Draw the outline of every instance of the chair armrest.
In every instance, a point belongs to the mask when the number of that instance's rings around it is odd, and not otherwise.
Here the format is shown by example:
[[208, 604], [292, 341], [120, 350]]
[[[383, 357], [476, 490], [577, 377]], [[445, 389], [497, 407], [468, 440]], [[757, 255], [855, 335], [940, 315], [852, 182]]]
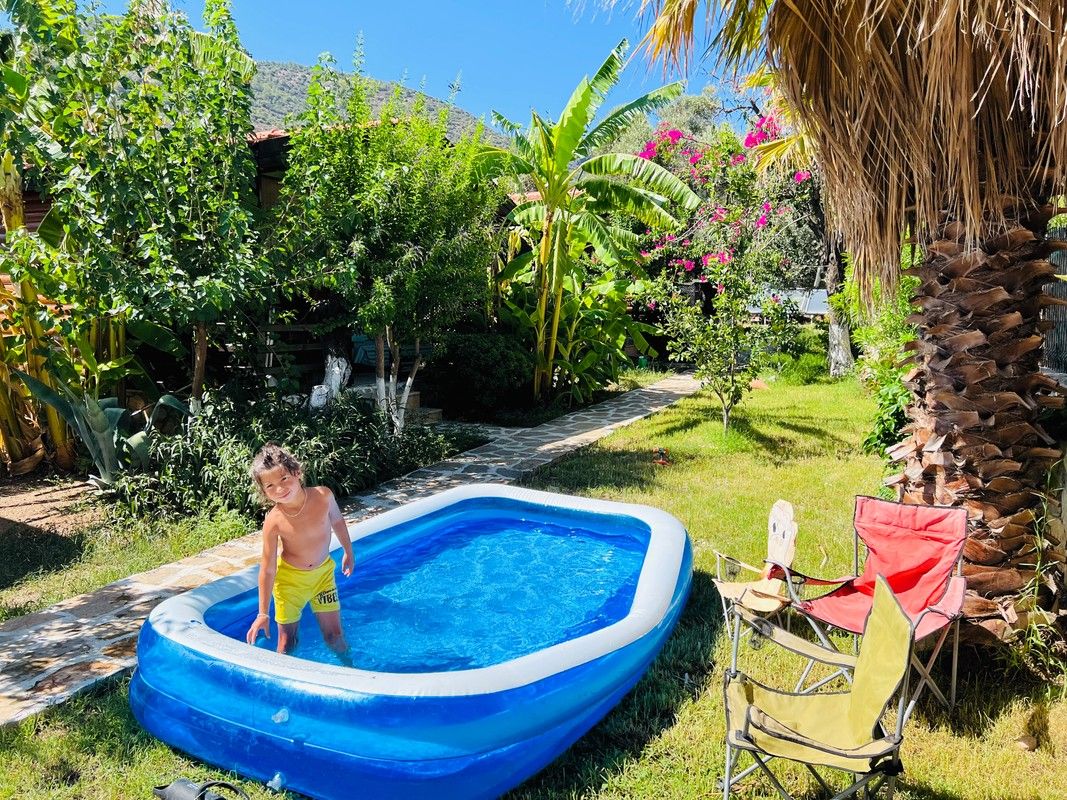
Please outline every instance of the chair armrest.
[[954, 620], [962, 615], [962, 610], [966, 589], [966, 579], [962, 576], [952, 576], [949, 580], [945, 592], [939, 601], [925, 610], [941, 615], [950, 620]]
[[771, 560], [766, 561], [770, 566], [769, 577], [785, 580], [792, 602], [799, 606], [803, 601], [798, 592], [799, 588], [806, 585], [821, 586], [839, 586], [855, 579], [854, 575], [833, 579], [825, 579], [808, 576], [794, 569], [790, 566]]
[[851, 670], [855, 668], [858, 657], [827, 648], [808, 639], [803, 638], [769, 622], [766, 618], [758, 616], [741, 606], [735, 606], [735, 611], [745, 623], [757, 633], [778, 645], [800, 656], [831, 666]]
[[717, 551], [713, 551], [716, 558], [716, 576], [718, 580], [726, 580], [722, 570], [722, 562], [728, 562], [735, 565], [740, 568], [760, 576], [764, 572], [761, 568], [748, 564], [738, 559], [716, 550]]

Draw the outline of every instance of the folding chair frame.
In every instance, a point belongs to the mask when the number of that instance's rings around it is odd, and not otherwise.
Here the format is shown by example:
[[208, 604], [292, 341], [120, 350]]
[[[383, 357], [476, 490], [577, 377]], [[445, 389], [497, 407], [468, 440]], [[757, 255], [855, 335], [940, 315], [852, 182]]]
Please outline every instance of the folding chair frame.
[[[850, 797], [859, 797], [859, 792], [865, 790], [868, 800], [874, 797], [885, 785], [887, 789], [885, 800], [892, 800], [898, 776], [903, 770], [899, 756], [908, 709], [914, 705], [914, 700], [908, 706], [910, 668], [905, 671], [898, 692], [896, 723], [892, 735], [885, 736], [881, 721], [875, 733], [881, 731], [884, 739], [890, 742], [884, 752], [873, 757], [878, 759], [874, 766], [865, 771], [851, 773], [856, 776], [850, 785], [833, 795], [829, 800], [843, 800]], [[795, 800], [769, 768], [769, 763], [777, 756], [770, 755], [754, 746], [750, 748], [731, 744], [729, 729], [726, 735], [725, 775], [720, 783], [723, 790], [723, 800], [730, 800], [734, 786], [754, 771], [761, 769], [784, 800]], [[810, 649], [819, 647], [807, 640], [789, 633], [762, 618], [752, 617], [744, 620], [744, 624], [752, 624], [755, 631], [765, 626], [767, 636], [788, 649], [790, 644], [796, 644], [802, 649], [801, 655], [830, 666], [855, 668], [856, 657], [831, 648], [817, 652]], [[801, 762], [826, 792], [830, 793], [834, 791], [811, 763]], [[741, 750], [753, 756], [754, 764], [740, 772], [734, 773]], [[730, 681], [744, 676], [738, 671], [735, 658], [724, 676], [724, 691]], [[827, 752], [841, 753], [815, 741], [804, 740], [798, 733], [796, 741]], [[914, 664], [914, 632], [920, 620], [911, 623], [912, 633], [908, 647], [909, 666]], [[742, 610], [735, 608], [736, 616], [734, 634], [736, 643], [742, 621]], [[743, 729], [738, 732], [740, 738], [746, 738], [752, 721], [750, 708]], [[780, 692], [799, 696], [812, 693], [810, 689], [803, 692]]]
[[[912, 666], [920, 676], [912, 697], [904, 711], [906, 720], [913, 711], [924, 688], [929, 687], [939, 702], [951, 711], [956, 705], [960, 624], [961, 613], [952, 614], [938, 606], [948, 592], [951, 585], [951, 578], [946, 584], [945, 592], [936, 603], [923, 611], [913, 624], [913, 630], [917, 628], [918, 620], [927, 613], [934, 613], [946, 618], [950, 622], [941, 629], [928, 659], [924, 664], [913, 649], [910, 657]], [[857, 578], [860, 573], [860, 538], [854, 526], [853, 531], [854, 556], [852, 577], [829, 580], [813, 578], [798, 572], [788, 565], [771, 562], [777, 574], [781, 575], [790, 594], [793, 609], [804, 617], [824, 647], [837, 651], [826, 629], [832, 627], [803, 610], [803, 599], [799, 596], [798, 587], [808, 584], [833, 586], [841, 585]], [[930, 673], [951, 630], [953, 641], [949, 694], [947, 698]], [[849, 670], [842, 668], [833, 674], [808, 687], [805, 691], [813, 691], [839, 676], [851, 681]], [[796, 686], [796, 691], [800, 691], [816, 662], [810, 660]], [[962, 547], [951, 574], [954, 578], [962, 575]], [[853, 650], [855, 651], [860, 633], [845, 629], [853, 638]]]

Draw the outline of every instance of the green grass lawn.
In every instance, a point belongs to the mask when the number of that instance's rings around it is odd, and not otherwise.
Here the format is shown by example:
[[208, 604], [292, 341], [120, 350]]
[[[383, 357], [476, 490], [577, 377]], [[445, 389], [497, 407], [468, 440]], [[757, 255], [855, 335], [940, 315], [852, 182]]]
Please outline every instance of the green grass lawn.
[[[700, 798], [718, 796], [715, 782], [722, 772], [724, 724], [720, 680], [729, 649], [721, 630], [721, 608], [711, 583], [716, 548], [753, 562], [760, 560], [765, 544], [766, 516], [775, 498], [792, 501], [800, 528], [798, 568], [820, 574], [841, 572], [850, 568], [852, 497], [878, 491], [881, 463], [858, 450], [874, 408], [851, 381], [800, 387], [780, 385], [753, 393], [735, 413], [733, 430], [724, 438], [716, 402], [699, 396], [624, 430], [542, 472], [531, 486], [652, 505], [667, 510], [685, 522], [694, 541], [696, 570], [691, 599], [674, 635], [645, 678], [606, 719], [546, 770], [510, 795], [508, 800], [556, 798]], [[1059, 759], [1067, 745], [1067, 702], [1047, 699], [1048, 690], [1003, 671], [998, 661], [965, 670], [960, 691], [962, 703], [951, 717], [932, 705], [921, 705], [905, 729], [903, 798], [914, 800], [1013, 800], [1067, 797], [1067, 773]], [[141, 732], [128, 711], [124, 681], [0, 733], [0, 798], [148, 798], [153, 785], [184, 775], [200, 780], [227, 776], [181, 755]], [[784, 685], [798, 672], [798, 664], [768, 646], [742, 652], [742, 666], [758, 678]], [[752, 776], [742, 797], [775, 797], [768, 783]], [[1025, 732], [1037, 736], [1042, 746], [1034, 753], [1020, 751], [1013, 742]], [[252, 783], [237, 781], [254, 799], [278, 796]], [[652, 465], [652, 449], [667, 447], [672, 466]], [[800, 771], [790, 770], [789, 783], [816, 796]]]

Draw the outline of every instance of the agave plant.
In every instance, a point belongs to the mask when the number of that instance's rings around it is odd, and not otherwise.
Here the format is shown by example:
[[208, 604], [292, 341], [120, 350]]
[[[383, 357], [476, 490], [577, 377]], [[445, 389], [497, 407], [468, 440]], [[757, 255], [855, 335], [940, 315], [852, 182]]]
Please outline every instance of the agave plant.
[[74, 429], [89, 452], [98, 473], [90, 476], [89, 482], [103, 491], [110, 489], [119, 473], [130, 468], [147, 469], [149, 462], [149, 436], [160, 408], [165, 406], [189, 416], [190, 411], [186, 405], [170, 394], [161, 395], [143, 427], [139, 429], [132, 413], [121, 407], [117, 397], [94, 398], [90, 393], [76, 392], [59, 380], [54, 389], [25, 373], [14, 370], [36, 399], [49, 405]]

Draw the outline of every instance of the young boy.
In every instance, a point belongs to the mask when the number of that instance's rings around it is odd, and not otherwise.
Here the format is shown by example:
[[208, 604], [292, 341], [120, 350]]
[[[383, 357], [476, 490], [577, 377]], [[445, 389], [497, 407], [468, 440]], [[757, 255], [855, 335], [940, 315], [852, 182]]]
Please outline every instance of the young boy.
[[246, 642], [254, 644], [261, 630], [269, 640], [269, 605], [273, 594], [278, 632], [277, 652], [289, 653], [297, 646], [299, 621], [304, 607], [309, 601], [327, 645], [341, 656], [346, 656], [348, 647], [341, 630], [340, 607], [334, 574], [335, 564], [329, 554], [332, 528], [344, 550], [342, 573], [349, 577], [353, 568], [353, 552], [348, 530], [331, 490], [326, 487], [304, 487], [302, 466], [286, 449], [274, 444], [266, 444], [253, 459], [250, 472], [262, 495], [274, 505], [264, 520], [261, 564], [259, 578], [259, 613], [246, 634]]

